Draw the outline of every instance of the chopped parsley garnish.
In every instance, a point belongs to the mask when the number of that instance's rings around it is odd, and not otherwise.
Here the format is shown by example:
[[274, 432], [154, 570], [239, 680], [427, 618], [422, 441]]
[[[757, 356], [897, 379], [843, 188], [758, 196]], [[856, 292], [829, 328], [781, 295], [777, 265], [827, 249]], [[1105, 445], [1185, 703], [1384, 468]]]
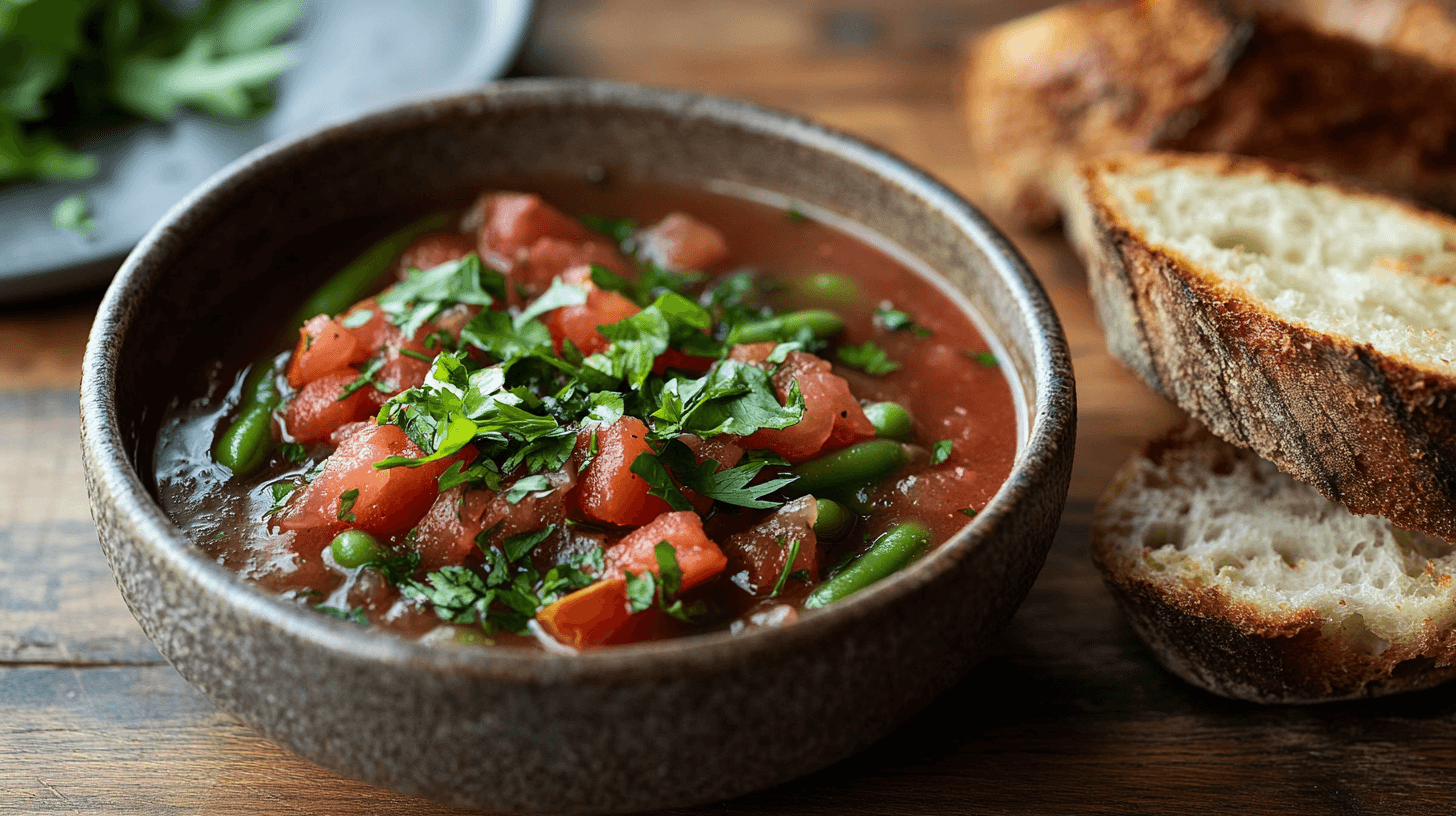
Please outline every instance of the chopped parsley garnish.
[[984, 366], [991, 367], [999, 366], [999, 361], [995, 355], [989, 351], [985, 352], [974, 352], [966, 351], [966, 356]]
[[344, 610], [339, 608], [323, 605], [317, 605], [312, 608], [329, 616], [363, 625], [368, 625], [369, 621], [363, 607], [355, 607], [349, 610]]
[[944, 463], [949, 457], [953, 448], [953, 441], [948, 439], [936, 441], [932, 446], [931, 455], [931, 464], [934, 465]]
[[846, 365], [862, 370], [873, 376], [882, 376], [898, 370], [903, 366], [889, 359], [885, 352], [874, 341], [868, 341], [861, 345], [845, 345], [838, 348], [836, 353], [839, 360]]
[[426, 270], [410, 270], [409, 278], [378, 295], [378, 304], [406, 337], [411, 337], [428, 321], [432, 320], [451, 305], [466, 304], [486, 307], [505, 296], [505, 279], [500, 273], [484, 268], [478, 256], [472, 253], [463, 258], [446, 262]]
[[636, 248], [636, 233], [640, 225], [635, 219], [627, 218], [614, 218], [601, 216], [585, 215], [577, 219], [587, 228], [610, 236], [624, 253], [630, 255], [634, 253]]
[[353, 523], [356, 519], [352, 510], [359, 496], [360, 491], [356, 488], [352, 488], [342, 492], [340, 495], [337, 519]]
[[362, 369], [354, 381], [344, 387], [336, 401], [344, 401], [358, 391], [367, 386], [373, 386], [377, 391], [385, 392], [390, 389], [376, 380], [375, 376], [385, 364], [383, 356], [377, 356], [368, 361], [367, 365]]
[[796, 209], [790, 207], [786, 213], [788, 220], [795, 222], [806, 222], [810, 220], [808, 216]]
[[297, 489], [298, 485], [290, 481], [281, 481], [270, 484], [270, 493], [272, 501], [272, 505], [269, 510], [264, 513], [265, 517], [270, 517], [283, 510], [286, 505], [288, 497]]
[[658, 565], [658, 572], [645, 571], [639, 576], [629, 571], [624, 571], [629, 610], [635, 614], [656, 606], [663, 612], [674, 618], [690, 623], [701, 619], [707, 613], [707, 606], [701, 600], [687, 607], [677, 597], [682, 587], [683, 575], [676, 557], [675, 548], [665, 540], [655, 544], [654, 555]]
[[788, 543], [788, 552], [780, 575], [773, 589], [770, 594], [770, 597], [775, 597], [781, 592], [787, 581], [791, 576], [791, 572], [793, 565], [797, 559], [801, 544], [800, 540], [796, 539]]
[[363, 563], [360, 568], [371, 568], [376, 570], [392, 585], [398, 585], [408, 580], [420, 564], [421, 556], [419, 552], [411, 548], [402, 552], [391, 552], [381, 558]]
[[928, 329], [922, 326], [907, 312], [895, 309], [889, 302], [885, 302], [875, 311], [875, 319], [885, 330], [900, 331], [908, 331], [920, 337], [930, 337], [933, 333]]
[[511, 504], [517, 504], [532, 492], [548, 490], [551, 486], [545, 475], [537, 474], [522, 478], [514, 483], [508, 490], [505, 495], [506, 500]]
[[749, 485], [768, 462], [759, 460], [720, 470], [721, 464], [710, 457], [699, 461], [690, 448], [677, 438], [666, 442], [657, 454], [641, 453], [631, 467], [632, 472], [642, 477], [649, 485], [651, 494], [661, 497], [676, 510], [692, 510], [692, 506], [677, 485], [726, 504], [756, 509], [779, 507], [784, 501], [770, 501], [763, 498], [794, 482], [797, 477], [789, 476]]
[[339, 322], [344, 328], [351, 329], [361, 328], [372, 320], [374, 313], [372, 309], [360, 309], [344, 316]]
[[295, 464], [301, 464], [308, 460], [308, 455], [307, 448], [299, 443], [290, 442], [280, 444], [277, 449], [280, 455], [286, 460]]
[[965, 508], [960, 508], [957, 512], [961, 513], [971, 518], [975, 518], [978, 514], [978, 510], [973, 508], [967, 507]]
[[511, 536], [503, 541], [500, 549], [490, 546], [482, 548], [486, 558], [484, 574], [463, 566], [448, 566], [427, 575], [427, 582], [407, 581], [400, 584], [404, 596], [420, 603], [429, 603], [441, 620], [456, 624], [479, 623], [487, 635], [502, 631], [520, 634], [540, 609], [572, 591], [590, 585], [603, 568], [603, 557], [599, 548], [575, 556], [550, 568], [543, 577], [536, 571], [529, 557], [533, 549], [556, 530], [553, 524], [540, 530]]

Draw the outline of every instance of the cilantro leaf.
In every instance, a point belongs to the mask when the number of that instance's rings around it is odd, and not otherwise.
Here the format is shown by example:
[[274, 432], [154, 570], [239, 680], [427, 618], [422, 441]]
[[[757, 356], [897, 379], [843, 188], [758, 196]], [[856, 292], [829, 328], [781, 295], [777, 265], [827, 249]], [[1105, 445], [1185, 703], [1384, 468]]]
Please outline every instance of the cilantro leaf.
[[995, 355], [989, 351], [983, 352], [977, 352], [965, 351], [966, 356], [986, 367], [995, 367], [999, 365], [999, 361]]
[[587, 290], [583, 287], [566, 283], [559, 276], [552, 281], [550, 287], [517, 315], [513, 320], [514, 327], [518, 332], [529, 321], [547, 312], [564, 307], [582, 305], [587, 302]]
[[755, 485], [748, 485], [767, 463], [762, 460], [720, 470], [720, 463], [708, 457], [699, 463], [690, 448], [680, 440], [674, 439], [665, 444], [659, 458], [682, 486], [715, 500], [734, 505], [756, 509], [764, 509], [781, 506], [783, 501], [767, 501], [762, 497], [775, 492], [796, 480], [794, 476], [771, 480]]
[[839, 347], [836, 353], [839, 360], [848, 366], [862, 370], [874, 376], [882, 376], [898, 370], [902, 367], [899, 363], [892, 361], [878, 345], [871, 340], [859, 346], [847, 345]]
[[428, 584], [412, 581], [403, 582], [400, 586], [402, 594], [413, 600], [430, 603], [439, 617], [449, 623], [466, 624], [485, 620], [489, 614], [489, 607], [495, 598], [495, 593], [476, 572], [462, 566], [448, 566], [428, 575]]
[[629, 611], [635, 614], [647, 610], [654, 605], [657, 595], [657, 584], [656, 577], [651, 571], [645, 571], [639, 576], [630, 571], [623, 571], [625, 580]]
[[630, 468], [631, 472], [642, 478], [649, 486], [649, 494], [664, 499], [675, 512], [691, 510], [692, 506], [680, 489], [673, 481], [667, 469], [658, 456], [649, 451], [643, 451], [633, 462]]
[[799, 553], [801, 543], [798, 539], [791, 541], [788, 545], [788, 552], [781, 573], [772, 590], [769, 597], [776, 597], [782, 590], [787, 581], [791, 576], [791, 571]]
[[931, 455], [931, 464], [934, 465], [945, 462], [949, 457], [953, 448], [953, 441], [949, 439], [944, 439], [933, 443]]
[[803, 417], [804, 403], [796, 382], [792, 386], [785, 404], [780, 405], [767, 372], [746, 363], [726, 359], [718, 362], [704, 377], [694, 380], [678, 378], [668, 382], [659, 397], [658, 408], [651, 414], [657, 438], [667, 438], [690, 432], [704, 438], [723, 433], [730, 433], [745, 436], [763, 428], [780, 429], [796, 424]]
[[366, 366], [360, 371], [359, 376], [342, 390], [336, 401], [344, 401], [365, 386], [372, 386], [377, 390], [384, 392], [390, 390], [373, 378], [385, 364], [383, 356], [379, 355], [369, 360]]
[[352, 488], [344, 491], [340, 494], [337, 515], [337, 519], [353, 523], [356, 519], [352, 510], [359, 496], [360, 491], [356, 488]]
[[635, 234], [639, 226], [639, 222], [630, 218], [615, 218], [591, 215], [585, 215], [578, 218], [581, 223], [589, 229], [605, 234], [613, 238], [623, 252], [629, 255], [634, 254], [636, 247]]
[[437, 316], [446, 308], [455, 304], [489, 306], [498, 298], [504, 297], [504, 277], [493, 270], [485, 269], [477, 255], [472, 253], [462, 258], [446, 262], [426, 270], [411, 270], [408, 278], [377, 296], [378, 304], [407, 337], [413, 336], [424, 324]]
[[339, 619], [349, 621], [363, 625], [368, 625], [369, 621], [363, 607], [355, 607], [349, 610], [323, 605], [315, 605], [313, 609]]
[[308, 455], [307, 448], [303, 445], [299, 443], [287, 442], [289, 443], [281, 443], [277, 448], [278, 453], [286, 460], [295, 464], [301, 464], [308, 460]]
[[550, 489], [551, 485], [544, 475], [537, 474], [521, 478], [511, 485], [505, 495], [506, 500], [511, 504], [517, 504], [531, 493]]
[[877, 308], [875, 314], [875, 319], [877, 323], [887, 330], [898, 331], [908, 331], [920, 337], [931, 337], [933, 332], [922, 326], [907, 312], [893, 308], [892, 304], [887, 301]]
[[555, 531], [557, 525], [551, 524], [539, 530], [520, 534], [508, 537], [503, 541], [502, 546], [506, 559], [510, 562], [518, 562]]
[[393, 585], [399, 585], [408, 580], [420, 564], [421, 555], [417, 550], [409, 549], [402, 552], [386, 554], [384, 557], [363, 563], [359, 568], [372, 568], [380, 572], [387, 582]]

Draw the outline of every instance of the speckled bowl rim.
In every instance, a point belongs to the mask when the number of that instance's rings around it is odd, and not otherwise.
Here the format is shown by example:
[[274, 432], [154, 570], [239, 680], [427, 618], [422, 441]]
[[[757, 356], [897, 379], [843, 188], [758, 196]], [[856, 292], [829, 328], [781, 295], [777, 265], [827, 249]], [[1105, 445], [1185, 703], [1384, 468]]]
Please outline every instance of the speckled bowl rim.
[[[982, 214], [950, 189], [890, 152], [813, 121], [745, 102], [695, 93], [596, 80], [529, 79], [498, 82], [477, 92], [416, 101], [259, 147], [220, 171], [172, 208], [130, 254], [103, 298], [86, 347], [81, 393], [84, 445], [93, 449], [93, 475], [115, 499], [115, 512], [128, 518], [156, 556], [242, 612], [312, 646], [421, 671], [509, 682], [586, 682], [602, 684], [693, 676], [738, 668], [775, 653], [799, 649], [876, 618], [893, 605], [932, 582], [985, 543], [990, 531], [1009, 521], [1020, 494], [1055, 471], [1060, 441], [1075, 421], [1075, 398], [1069, 350], [1060, 324], [1045, 291], [1011, 244]], [[1029, 354], [1037, 400], [1026, 408], [1029, 432], [1005, 483], [971, 523], [928, 557], [851, 598], [800, 618], [795, 624], [732, 635], [726, 632], [569, 654], [517, 649], [457, 648], [419, 643], [288, 605], [214, 562], [167, 517], [127, 458], [113, 398], [118, 343], [108, 342], [130, 328], [126, 302], [146, 294], [148, 259], [186, 235], [189, 211], [213, 204], [242, 179], [259, 169], [326, 148], [335, 139], [356, 139], [361, 131], [394, 129], [445, 115], [488, 114], [515, 101], [536, 107], [544, 103], [605, 105], [715, 123], [779, 139], [856, 164], [916, 197], [971, 238], [1009, 288], [1032, 342]]]

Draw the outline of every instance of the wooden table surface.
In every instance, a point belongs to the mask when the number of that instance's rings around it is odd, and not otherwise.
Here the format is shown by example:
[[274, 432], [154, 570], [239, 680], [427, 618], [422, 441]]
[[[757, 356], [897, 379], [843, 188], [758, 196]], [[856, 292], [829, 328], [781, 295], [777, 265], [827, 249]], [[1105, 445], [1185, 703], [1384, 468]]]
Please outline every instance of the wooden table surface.
[[[1159, 669], [1114, 608], [1086, 555], [1088, 514], [1103, 484], [1140, 440], [1168, 423], [1176, 413], [1107, 357], [1079, 268], [1058, 238], [1012, 235], [1052, 296], [1071, 340], [1081, 405], [1076, 464], [1066, 515], [1044, 571], [992, 656], [926, 710], [866, 752], [792, 784], [684, 813], [1231, 813], [1363, 814], [1456, 812], [1456, 694], [1442, 689], [1380, 701], [1303, 708], [1242, 705], [1192, 689]], [[345, 780], [290, 755], [215, 708], [163, 661], [125, 609], [96, 541], [81, 480], [76, 397], [83, 348], [99, 292], [0, 310], [0, 676], [0, 812], [182, 814], [437, 814], [453, 810]], [[518, 71], [522, 73], [603, 77], [712, 91], [800, 112], [889, 147], [973, 198], [976, 171], [967, 154], [954, 91], [960, 46], [969, 32], [1045, 5], [1039, 0], [912, 0], [691, 2], [547, 0]]]

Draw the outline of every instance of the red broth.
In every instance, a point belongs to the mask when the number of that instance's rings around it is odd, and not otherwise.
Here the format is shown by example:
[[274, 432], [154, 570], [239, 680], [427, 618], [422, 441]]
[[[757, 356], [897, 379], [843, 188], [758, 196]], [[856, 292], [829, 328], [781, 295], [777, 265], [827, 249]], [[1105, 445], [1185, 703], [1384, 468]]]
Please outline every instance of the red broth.
[[[735, 270], [752, 267], [767, 285], [761, 301], [777, 310], [828, 308], [842, 317], [846, 328], [822, 354], [860, 402], [894, 401], [913, 415], [913, 460], [873, 489], [852, 496], [857, 514], [851, 534], [819, 545], [815, 573], [826, 573], [864, 550], [883, 533], [910, 519], [928, 527], [932, 549], [963, 528], [1000, 488], [1015, 458], [1019, 419], [1005, 370], [965, 310], [941, 288], [873, 244], [885, 243], [741, 197], [673, 188], [614, 189], [536, 180], [530, 188], [569, 214], [631, 218], [650, 226], [674, 211], [688, 214], [720, 231], [730, 255], [705, 271], [716, 281]], [[218, 562], [279, 597], [409, 637], [461, 643], [559, 647], [536, 621], [517, 634], [476, 624], [449, 624], [429, 604], [408, 598], [375, 567], [344, 569], [331, 557], [327, 539], [286, 529], [291, 497], [283, 497], [284, 512], [275, 513], [274, 484], [303, 478], [334, 446], [324, 443], [307, 446], [309, 461], [293, 464], [275, 453], [260, 470], [240, 477], [212, 459], [217, 438], [236, 416], [245, 362], [219, 361], [208, 374], [205, 393], [177, 401], [165, 421], [156, 456], [159, 493], [167, 513]], [[771, 597], [751, 593], [730, 572], [737, 563], [682, 593], [682, 600], [700, 602], [710, 611], [695, 625], [661, 614], [619, 642], [788, 623], [797, 617], [815, 585], [804, 577], [788, 581]], [[714, 510], [704, 524], [705, 537], [719, 545], [762, 522], [774, 510]], [[559, 553], [614, 543], [631, 529], [610, 524], [563, 523], [556, 539], [571, 534], [571, 541], [552, 543]], [[835, 348], [874, 341], [900, 369], [875, 376], [836, 360]], [[805, 282], [827, 272], [853, 280], [857, 298], [827, 297]], [[924, 332], [889, 329], [875, 311], [887, 304], [911, 316]], [[410, 546], [402, 532], [382, 542], [404, 552]], [[424, 569], [405, 580], [428, 581]], [[782, 471], [769, 466], [758, 481]], [[580, 518], [579, 496], [570, 514]], [[945, 461], [932, 462], [937, 447]]]

